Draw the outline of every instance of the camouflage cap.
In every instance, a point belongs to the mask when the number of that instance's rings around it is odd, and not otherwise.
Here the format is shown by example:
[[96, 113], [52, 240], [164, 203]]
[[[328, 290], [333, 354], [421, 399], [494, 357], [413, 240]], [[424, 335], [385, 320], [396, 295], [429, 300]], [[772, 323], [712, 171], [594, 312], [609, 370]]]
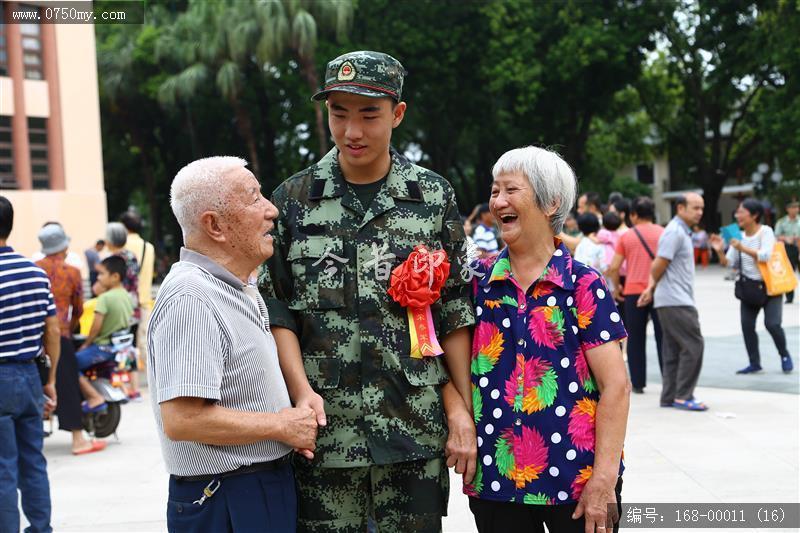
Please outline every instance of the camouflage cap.
[[342, 55], [334, 59], [327, 64], [324, 88], [312, 96], [312, 100], [325, 100], [331, 91], [347, 92], [375, 98], [388, 96], [400, 102], [405, 70], [401, 63], [393, 57], [383, 53], [371, 51], [357, 51]]

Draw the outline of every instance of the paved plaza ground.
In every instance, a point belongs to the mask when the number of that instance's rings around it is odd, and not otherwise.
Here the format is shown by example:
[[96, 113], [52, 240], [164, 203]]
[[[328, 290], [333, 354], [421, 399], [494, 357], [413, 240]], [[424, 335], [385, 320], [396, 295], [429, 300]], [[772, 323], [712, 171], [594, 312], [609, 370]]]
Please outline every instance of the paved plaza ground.
[[[704, 366], [696, 396], [710, 406], [709, 412], [697, 413], [658, 408], [660, 387], [654, 345], [650, 348], [649, 384], [644, 395], [633, 395], [625, 448], [626, 464], [623, 498], [628, 503], [676, 502], [695, 503], [774, 502], [800, 502], [800, 374], [783, 375], [773, 344], [759, 319], [764, 374], [753, 376], [734, 376], [734, 371], [748, 363], [739, 328], [739, 306], [733, 295], [733, 282], [723, 280], [723, 270], [712, 267], [697, 274], [696, 289], [701, 323], [706, 342]], [[118, 443], [111, 439], [106, 452], [74, 458], [70, 453], [70, 441], [67, 433], [58, 432], [45, 441], [52, 487], [54, 529], [65, 532], [92, 531], [152, 532], [165, 530], [166, 474], [164, 469], [149, 402], [124, 405]], [[475, 530], [459, 478], [453, 475], [449, 514], [443, 529], [448, 532], [471, 532]], [[800, 303], [785, 305], [783, 323], [796, 364], [800, 353]]]

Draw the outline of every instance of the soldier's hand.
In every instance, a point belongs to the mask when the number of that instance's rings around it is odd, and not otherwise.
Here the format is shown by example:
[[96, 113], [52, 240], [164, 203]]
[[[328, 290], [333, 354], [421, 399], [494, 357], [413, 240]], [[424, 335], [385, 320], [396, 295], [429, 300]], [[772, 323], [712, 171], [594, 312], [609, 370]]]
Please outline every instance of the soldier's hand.
[[317, 418], [314, 410], [308, 407], [294, 407], [281, 410], [278, 414], [281, 426], [281, 434], [284, 436], [280, 440], [293, 448], [307, 458], [312, 460], [317, 433]]
[[296, 399], [295, 407], [307, 407], [312, 409], [315, 413], [317, 422], [319, 426], [326, 426], [327, 423], [324, 408], [324, 401], [322, 397], [309, 388], [308, 392]]
[[477, 452], [477, 437], [474, 422], [468, 411], [465, 409], [456, 413], [448, 413], [448, 424], [449, 434], [445, 449], [445, 454], [448, 467], [455, 467], [456, 474], [462, 474], [464, 483], [471, 483], [476, 470]]

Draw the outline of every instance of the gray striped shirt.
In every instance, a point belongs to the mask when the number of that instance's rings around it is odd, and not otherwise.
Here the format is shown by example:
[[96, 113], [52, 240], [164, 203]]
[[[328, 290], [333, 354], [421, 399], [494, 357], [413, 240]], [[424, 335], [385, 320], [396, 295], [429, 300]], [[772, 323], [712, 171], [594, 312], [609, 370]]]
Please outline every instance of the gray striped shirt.
[[148, 379], [151, 389], [152, 404], [167, 470], [170, 474], [182, 476], [208, 475], [230, 471], [245, 465], [273, 460], [289, 453], [292, 448], [276, 441], [261, 441], [247, 445], [213, 446], [196, 442], [172, 441], [165, 435], [159, 404], [178, 397], [196, 397], [208, 399], [223, 407], [235, 410], [273, 413], [292, 405], [280, 368], [275, 341], [270, 332], [266, 306], [257, 291], [249, 287], [231, 273], [204, 255], [182, 248], [180, 261], [173, 266], [160, 289], [148, 330]]

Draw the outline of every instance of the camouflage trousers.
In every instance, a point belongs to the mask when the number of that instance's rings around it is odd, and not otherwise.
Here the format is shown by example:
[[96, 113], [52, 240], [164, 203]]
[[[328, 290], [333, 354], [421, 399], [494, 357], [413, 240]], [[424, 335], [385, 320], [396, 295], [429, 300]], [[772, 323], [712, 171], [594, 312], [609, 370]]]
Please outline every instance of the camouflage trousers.
[[391, 464], [349, 468], [327, 468], [312, 466], [305, 460], [298, 458], [295, 462], [295, 473], [298, 497], [298, 520], [297, 529], [299, 533], [366, 533], [370, 517], [379, 532], [398, 533], [402, 532], [437, 533], [441, 531], [441, 518], [446, 515], [449, 492], [449, 478], [445, 460], [438, 458]]

